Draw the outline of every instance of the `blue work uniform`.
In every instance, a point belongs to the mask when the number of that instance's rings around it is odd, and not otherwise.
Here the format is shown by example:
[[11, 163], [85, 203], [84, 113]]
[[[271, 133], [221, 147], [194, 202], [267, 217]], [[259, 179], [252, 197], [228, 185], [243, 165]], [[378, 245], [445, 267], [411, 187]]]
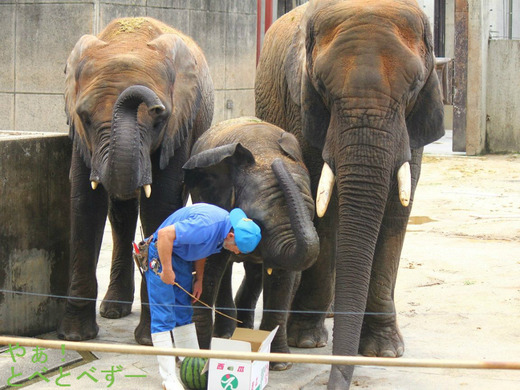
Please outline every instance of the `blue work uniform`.
[[[203, 203], [197, 203], [178, 210], [168, 217], [156, 231], [149, 247], [149, 263], [154, 259], [159, 259], [156, 243], [159, 230], [174, 224], [176, 236], [174, 241], [171, 260], [176, 282], [180, 284], [183, 288], [192, 293], [192, 273], [194, 269], [194, 261], [202, 259], [221, 251], [224, 240], [232, 227], [229, 217], [229, 212], [217, 206]], [[190, 296], [175, 285], [174, 286], [163, 283], [159, 276], [149, 267], [145, 274], [147, 284], [151, 318], [151, 333], [157, 333], [171, 330], [176, 327], [191, 323], [193, 311]], [[162, 272], [161, 266], [158, 273]]]

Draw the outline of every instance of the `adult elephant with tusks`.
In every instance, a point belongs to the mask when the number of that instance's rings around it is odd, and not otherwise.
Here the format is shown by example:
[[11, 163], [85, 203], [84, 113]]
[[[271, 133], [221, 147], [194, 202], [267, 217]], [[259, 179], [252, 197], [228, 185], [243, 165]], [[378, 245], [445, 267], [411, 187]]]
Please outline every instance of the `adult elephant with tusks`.
[[[168, 215], [183, 205], [182, 192], [182, 166], [187, 159], [195, 139], [210, 126], [213, 114], [213, 85], [203, 53], [192, 39], [171, 27], [151, 18], [124, 18], [114, 20], [97, 36], [85, 35], [80, 38], [69, 56], [66, 67], [65, 103], [73, 149], [70, 177], [71, 183], [71, 250], [69, 296], [64, 316], [58, 328], [58, 337], [68, 340], [85, 340], [95, 338], [98, 332], [96, 320], [96, 305], [97, 291], [96, 270], [107, 213], [112, 227], [113, 251], [109, 286], [100, 309], [101, 315], [108, 318], [119, 318], [130, 314], [134, 293], [134, 265], [132, 259], [132, 246], [139, 212], [145, 236], [152, 234]], [[135, 332], [135, 339], [142, 344], [151, 344], [149, 308], [143, 304], [140, 322]], [[141, 284], [141, 301], [148, 302], [146, 283]]]
[[[414, 193], [419, 177], [423, 146], [443, 136], [443, 108], [435, 64], [430, 26], [427, 18], [414, 0], [364, 0], [342, 1], [326, 0], [306, 3], [280, 18], [267, 32], [257, 71], [255, 90], [257, 116], [295, 134], [302, 146], [305, 161], [310, 172], [318, 219], [316, 225], [322, 246], [317, 263], [304, 273], [292, 307], [295, 312], [288, 321], [288, 338], [291, 345], [303, 347], [321, 346], [326, 342], [326, 332], [323, 325], [324, 315], [301, 314], [302, 311], [326, 312], [334, 295], [334, 312], [333, 351], [334, 355], [401, 356], [404, 350], [403, 340], [397, 325], [394, 294], [398, 265]], [[331, 368], [328, 389], [347, 389], [352, 379], [353, 366], [335, 366]]]
[[[263, 286], [264, 296], [264, 312], [259, 329], [272, 331], [276, 326], [280, 326], [270, 347], [273, 352], [289, 353], [286, 336], [286, 322], [292, 296], [292, 286], [298, 282], [300, 272], [313, 264], [317, 257], [319, 249], [319, 240], [313, 224], [314, 204], [311, 194], [309, 174], [304, 164], [299, 144], [294, 136], [273, 125], [249, 116], [222, 122], [210, 128], [194, 145], [192, 155], [184, 167], [186, 183], [194, 202], [200, 201], [217, 205], [228, 210], [239, 207], [261, 227], [262, 238], [255, 251], [247, 255], [232, 255], [232, 261], [244, 262], [246, 276], [236, 296], [237, 308], [253, 309]], [[227, 267], [230, 252], [224, 251], [206, 260], [201, 301], [208, 304], [228, 308], [225, 312], [235, 316], [231, 285], [231, 267]], [[212, 312], [199, 304], [195, 304], [194, 315], [200, 346], [208, 349], [213, 334], [220, 337], [231, 337], [237, 323], [217, 314], [213, 329]], [[252, 328], [254, 324], [254, 311], [248, 310], [244, 311], [238, 310], [238, 317], [243, 323], [239, 326]], [[290, 367], [290, 363], [274, 362], [270, 365], [273, 370], [284, 370]]]

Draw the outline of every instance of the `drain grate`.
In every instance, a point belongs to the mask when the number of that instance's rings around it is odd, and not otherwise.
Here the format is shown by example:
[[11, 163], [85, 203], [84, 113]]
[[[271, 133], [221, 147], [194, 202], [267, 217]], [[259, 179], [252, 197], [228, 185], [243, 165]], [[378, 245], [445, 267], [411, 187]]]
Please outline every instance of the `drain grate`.
[[48, 378], [58, 373], [60, 367], [69, 369], [86, 364], [98, 359], [96, 355], [91, 352], [85, 351], [60, 350], [54, 349], [47, 349], [36, 347], [18, 346], [14, 345], [10, 347], [5, 345], [0, 347], [0, 390], [11, 388], [14, 384], [18, 388], [44, 380], [38, 373], [40, 373]]

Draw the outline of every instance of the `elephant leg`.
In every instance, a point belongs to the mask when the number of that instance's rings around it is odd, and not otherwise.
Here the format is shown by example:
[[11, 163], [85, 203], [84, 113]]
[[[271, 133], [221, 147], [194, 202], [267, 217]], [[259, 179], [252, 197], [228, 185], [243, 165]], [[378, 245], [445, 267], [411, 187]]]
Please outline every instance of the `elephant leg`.
[[[237, 313], [233, 299], [232, 284], [232, 274], [233, 264], [232, 262], [228, 262], [219, 286], [216, 301], [216, 308], [221, 312], [233, 318], [237, 318]], [[237, 322], [229, 318], [216, 313], [215, 316], [213, 335], [222, 338], [230, 338], [237, 326]]]
[[99, 329], [96, 320], [96, 308], [97, 288], [96, 269], [106, 220], [108, 204], [106, 191], [101, 187], [94, 191], [90, 186], [90, 171], [83, 162], [77, 151], [74, 150], [71, 163], [71, 222], [70, 277], [68, 293], [69, 297], [64, 314], [57, 330], [58, 337], [65, 340], [78, 341], [96, 338]]
[[[151, 318], [147, 288], [146, 281], [143, 275], [141, 279], [140, 295], [141, 299], [141, 308], [140, 321], [138, 325], [134, 331], [134, 338], [138, 344], [142, 345], [146, 345], [150, 346], [153, 345], [151, 335]], [[145, 301], [143, 301], [143, 297], [145, 297]]]
[[359, 353], [366, 356], [393, 357], [400, 357], [404, 352], [404, 345], [403, 338], [397, 324], [394, 293], [400, 258], [405, 236], [407, 225], [413, 202], [413, 197], [420, 173], [420, 164], [423, 149], [412, 151], [412, 162], [411, 166], [412, 180], [412, 193], [410, 205], [406, 207], [402, 206], [397, 195], [397, 187], [393, 191], [386, 208], [376, 247], [372, 269], [367, 303], [360, 340]]
[[[385, 216], [378, 238], [373, 264], [367, 304], [363, 322], [359, 348], [359, 353], [366, 356], [397, 357], [401, 356], [404, 351], [403, 340], [397, 325], [394, 301], [394, 290], [399, 260], [405, 232], [406, 222], [404, 217]], [[390, 207], [402, 207], [399, 202], [392, 201]]]
[[[221, 253], [215, 254], [209, 257], [205, 264], [203, 283], [203, 289], [200, 301], [212, 307], [215, 303], [221, 281], [226, 269], [229, 258], [227, 251], [222, 251]], [[213, 332], [213, 311], [199, 302], [195, 302], [193, 306], [194, 310], [193, 317], [193, 321], [196, 325], [198, 339], [200, 348], [205, 349], [209, 349]]]
[[[180, 163], [173, 161], [162, 171], [157, 168], [153, 170], [153, 180], [151, 197], [147, 198], [141, 192], [140, 201], [140, 220], [145, 238], [153, 234], [166, 218], [175, 211], [182, 207], [182, 184], [181, 179], [183, 176]], [[141, 311], [139, 323], [134, 331], [134, 337], [137, 343], [144, 345], [152, 345], [151, 334], [151, 320], [149, 306], [149, 300], [144, 276], [141, 280], [140, 296], [141, 302]], [[152, 163], [154, 167], [158, 167], [158, 152], [152, 158]]]
[[[263, 307], [264, 309], [260, 329], [263, 330], [272, 331], [276, 326], [280, 326], [271, 344], [271, 351], [277, 353], [290, 353], [289, 347], [287, 343], [287, 327], [288, 309], [290, 308], [293, 295], [293, 289], [300, 274], [299, 272], [289, 271], [274, 269], [271, 275], [264, 273], [263, 284]], [[270, 362], [270, 369], [276, 371], [281, 371], [286, 370], [292, 367], [292, 363], [286, 362]]]
[[114, 319], [121, 318], [130, 314], [134, 296], [134, 263], [132, 257], [132, 242], [134, 239], [138, 213], [138, 199], [133, 199], [122, 201], [111, 199], [109, 205], [109, 219], [111, 224], [112, 230], [113, 247], [109, 286], [103, 301], [100, 307], [100, 313], [102, 317]]
[[243, 262], [245, 274], [241, 284], [237, 292], [235, 300], [235, 304], [238, 310], [238, 319], [243, 322], [238, 326], [245, 328], [253, 329], [254, 327], [255, 308], [259, 297], [262, 291], [263, 265], [249, 262]]
[[[302, 272], [301, 279], [292, 304], [292, 312], [289, 318], [287, 330], [288, 336], [288, 344], [293, 347], [304, 348], [312, 348], [323, 347], [327, 344], [328, 332], [325, 326], [325, 320], [329, 313], [334, 296], [335, 276], [336, 236], [336, 217], [333, 205], [331, 204], [326, 214], [322, 219], [315, 221], [316, 227], [320, 240], [320, 253], [316, 262], [311, 268]], [[336, 200], [332, 197], [331, 203]]]

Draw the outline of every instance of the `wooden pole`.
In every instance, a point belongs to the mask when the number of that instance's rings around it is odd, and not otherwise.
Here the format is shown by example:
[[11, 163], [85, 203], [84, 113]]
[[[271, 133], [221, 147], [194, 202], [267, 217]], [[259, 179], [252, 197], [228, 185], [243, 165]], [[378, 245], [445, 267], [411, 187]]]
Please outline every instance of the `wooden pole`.
[[453, 101], [453, 138], [452, 151], [457, 152], [466, 152], [466, 127], [468, 78], [468, 35], [469, 13], [469, 4], [468, 0], [455, 0], [455, 38], [454, 73], [454, 83], [455, 87]]
[[148, 346], [121, 344], [111, 344], [91, 342], [77, 342], [18, 337], [0, 336], [0, 345], [7, 345], [31, 346], [41, 348], [60, 349], [64, 348], [70, 350], [104, 352], [146, 355], [164, 355], [246, 360], [303, 363], [344, 365], [403, 367], [449, 368], [458, 369], [481, 369], [520, 370], [520, 361], [498, 361], [464, 360], [431, 359], [381, 358], [353, 356], [309, 355], [299, 354], [240, 352], [208, 350], [200, 350], [176, 348], [160, 348]]

